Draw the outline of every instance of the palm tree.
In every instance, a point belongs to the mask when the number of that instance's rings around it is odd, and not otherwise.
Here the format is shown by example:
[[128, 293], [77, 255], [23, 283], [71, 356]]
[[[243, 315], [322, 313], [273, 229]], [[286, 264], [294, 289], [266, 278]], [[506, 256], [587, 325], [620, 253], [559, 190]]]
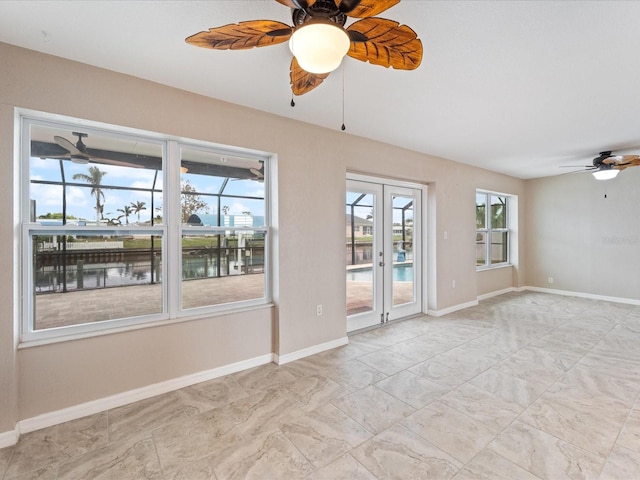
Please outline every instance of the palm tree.
[[137, 214], [137, 218], [139, 224], [140, 222], [140, 212], [147, 209], [145, 205], [146, 205], [146, 202], [141, 201], [137, 201], [135, 202], [131, 202], [131, 206], [133, 210], [133, 213]]
[[95, 207], [97, 224], [99, 222], [102, 216], [103, 208], [101, 201], [105, 199], [104, 193], [100, 187], [102, 179], [107, 172], [101, 170], [96, 166], [90, 166], [88, 169], [88, 174], [78, 173], [73, 175], [73, 180], [80, 180], [90, 184], [92, 186], [90, 194], [96, 198], [96, 205]]
[[125, 218], [125, 223], [128, 224], [129, 224], [129, 214], [130, 216], [133, 212], [133, 210], [131, 206], [130, 205], [126, 205], [121, 209], [117, 209], [117, 211], [122, 212]]

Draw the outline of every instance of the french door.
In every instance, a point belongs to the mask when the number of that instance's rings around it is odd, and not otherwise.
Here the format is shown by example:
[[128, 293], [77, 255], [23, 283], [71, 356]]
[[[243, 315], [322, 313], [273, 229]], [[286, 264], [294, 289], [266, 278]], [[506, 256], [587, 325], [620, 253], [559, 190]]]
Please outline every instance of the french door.
[[347, 330], [352, 331], [422, 312], [421, 259], [421, 211], [422, 189], [357, 180], [347, 180], [346, 211], [347, 263], [346, 276], [347, 308]]

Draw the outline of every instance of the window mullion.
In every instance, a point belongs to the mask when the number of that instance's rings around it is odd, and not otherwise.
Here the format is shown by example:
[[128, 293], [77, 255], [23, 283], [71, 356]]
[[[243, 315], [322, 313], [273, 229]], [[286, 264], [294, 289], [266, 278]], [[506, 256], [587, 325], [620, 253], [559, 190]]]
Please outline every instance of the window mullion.
[[487, 193], [485, 193], [485, 224], [486, 228], [485, 247], [485, 267], [490, 266], [491, 264], [491, 248], [492, 236], [491, 213], [491, 208], [490, 195]]
[[180, 196], [180, 172], [181, 156], [179, 144], [175, 141], [167, 141], [164, 170], [167, 173], [164, 178], [167, 195], [163, 202], [166, 213], [167, 236], [165, 257], [167, 264], [167, 273], [164, 284], [167, 305], [165, 306], [171, 318], [176, 318], [180, 309], [180, 304], [182, 283], [181, 262], [181, 219]]

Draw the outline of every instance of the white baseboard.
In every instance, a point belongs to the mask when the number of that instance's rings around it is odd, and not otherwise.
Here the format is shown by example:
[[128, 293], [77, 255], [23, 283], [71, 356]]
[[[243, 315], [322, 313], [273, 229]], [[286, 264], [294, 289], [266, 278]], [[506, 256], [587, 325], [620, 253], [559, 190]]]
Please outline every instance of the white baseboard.
[[331, 341], [327, 342], [279, 356], [274, 353], [274, 362], [279, 365], [282, 365], [293, 361], [331, 349], [346, 345], [349, 343], [347, 336]]
[[40, 415], [19, 421], [16, 429], [19, 434], [26, 433], [108, 410], [199, 383], [272, 362], [274, 354], [267, 354], [258, 357], [166, 381], [132, 390], [118, 394]]
[[509, 287], [504, 289], [484, 294], [478, 296], [477, 299], [479, 302], [486, 299], [512, 292], [516, 291], [517, 289], [513, 287]]
[[431, 316], [438, 317], [451, 313], [478, 305], [478, 299], [473, 301], [467, 302], [463, 304], [456, 305], [440, 310], [428, 310], [427, 314]]
[[18, 442], [19, 436], [17, 429], [16, 430], [10, 431], [0, 433], [0, 449], [12, 446]]
[[536, 292], [547, 293], [566, 296], [570, 296], [617, 303], [636, 305], [640, 305], [640, 300], [620, 297], [616, 297], [600, 295], [578, 292], [561, 290], [529, 286], [527, 286], [522, 289]]

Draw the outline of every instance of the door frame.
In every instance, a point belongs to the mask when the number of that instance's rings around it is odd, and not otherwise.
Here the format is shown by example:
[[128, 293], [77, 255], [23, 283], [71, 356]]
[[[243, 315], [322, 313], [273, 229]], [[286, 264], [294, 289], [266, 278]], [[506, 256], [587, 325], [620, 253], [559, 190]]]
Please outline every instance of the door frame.
[[[429, 302], [428, 293], [428, 262], [431, 258], [428, 254], [430, 250], [428, 247], [430, 237], [427, 236], [427, 215], [428, 185], [398, 179], [353, 172], [347, 172], [345, 180], [345, 193], [348, 180], [395, 187], [414, 189], [421, 191], [421, 198], [419, 209], [416, 209], [416, 215], [419, 215], [420, 223], [420, 244], [419, 251], [421, 258], [420, 270], [417, 272], [420, 276], [420, 284], [418, 294], [420, 295], [421, 305], [420, 311], [427, 314]], [[358, 328], [350, 330], [346, 331], [354, 331]], [[344, 269], [346, 272], [346, 263]]]

